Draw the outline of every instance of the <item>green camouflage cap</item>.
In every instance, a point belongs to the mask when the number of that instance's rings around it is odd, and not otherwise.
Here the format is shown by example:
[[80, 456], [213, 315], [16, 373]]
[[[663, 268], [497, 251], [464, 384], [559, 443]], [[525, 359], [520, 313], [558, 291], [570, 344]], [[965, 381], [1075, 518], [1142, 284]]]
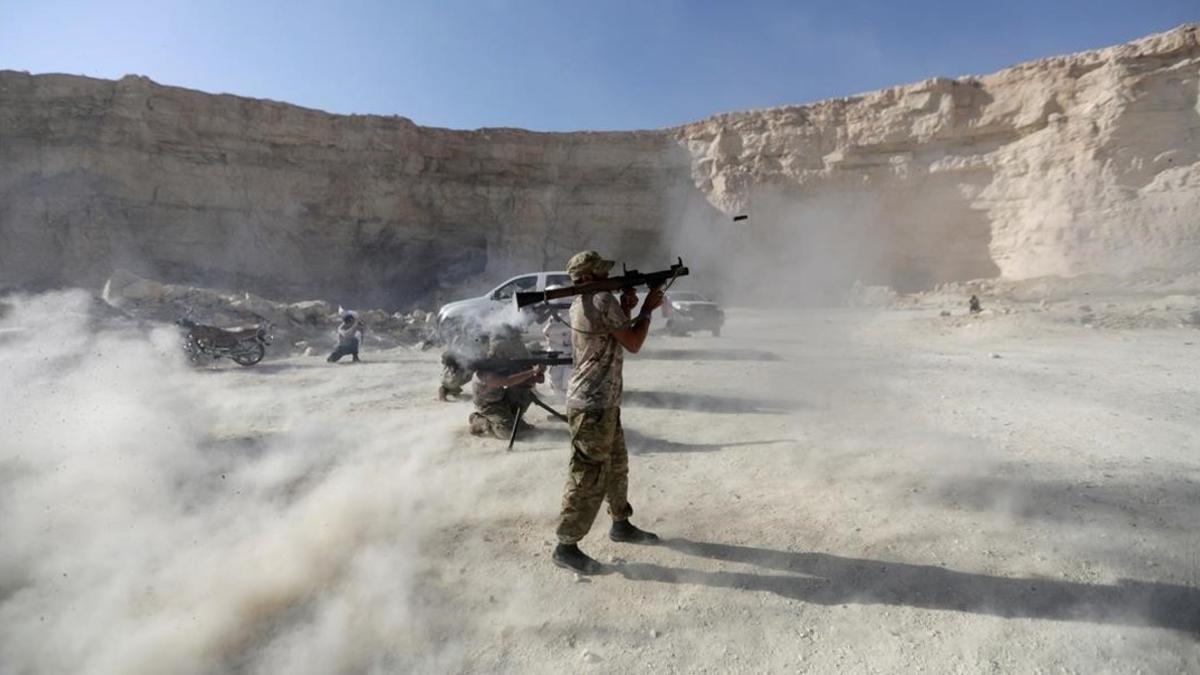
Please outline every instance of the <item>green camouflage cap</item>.
[[565, 269], [573, 281], [585, 274], [591, 274], [606, 273], [615, 265], [615, 261], [604, 260], [597, 251], [588, 250], [578, 253], [570, 258]]

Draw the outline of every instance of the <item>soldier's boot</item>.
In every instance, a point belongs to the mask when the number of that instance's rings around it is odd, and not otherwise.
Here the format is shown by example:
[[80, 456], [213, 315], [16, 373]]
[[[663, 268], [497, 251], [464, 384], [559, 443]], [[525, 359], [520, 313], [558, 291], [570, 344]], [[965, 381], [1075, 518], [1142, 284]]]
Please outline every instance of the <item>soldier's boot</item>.
[[576, 544], [563, 544], [559, 543], [553, 551], [552, 560], [555, 565], [564, 568], [573, 570], [581, 574], [588, 575], [597, 574], [604, 570], [602, 564], [582, 552]]
[[493, 430], [492, 426], [487, 419], [487, 418], [477, 413], [472, 413], [469, 418], [469, 423], [470, 433], [477, 436], [496, 435]]
[[621, 520], [619, 521], [614, 521], [609, 534], [610, 539], [615, 542], [627, 543], [650, 544], [657, 543], [661, 540], [656, 534], [642, 530], [635, 526], [627, 520]]
[[444, 385], [440, 385], [438, 389], [438, 393], [437, 397], [439, 401], [447, 401], [448, 391]]

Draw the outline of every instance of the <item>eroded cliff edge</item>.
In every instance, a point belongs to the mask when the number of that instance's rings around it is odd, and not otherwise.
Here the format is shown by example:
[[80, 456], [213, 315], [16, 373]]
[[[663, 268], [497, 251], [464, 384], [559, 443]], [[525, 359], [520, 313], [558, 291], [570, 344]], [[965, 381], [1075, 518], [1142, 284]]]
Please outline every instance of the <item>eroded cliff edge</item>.
[[[457, 131], [420, 127], [401, 117], [340, 116], [269, 101], [194, 92], [130, 76], [117, 81], [0, 71], [0, 286], [97, 285], [117, 266], [167, 280], [246, 288], [266, 295], [344, 297], [348, 301], [398, 306], [471, 279], [493, 279], [529, 269], [557, 269], [570, 251], [597, 247], [639, 265], [656, 265], [674, 253], [693, 260], [731, 294], [756, 291], [749, 279], [770, 269], [798, 275], [791, 282], [833, 288], [857, 279], [912, 289], [958, 279], [1197, 269], [1200, 259], [1200, 29], [1191, 24], [1121, 46], [1028, 63], [980, 78], [938, 79], [815, 104], [722, 115], [674, 129], [615, 133], [540, 133], [508, 129]], [[735, 226], [727, 215], [746, 211], [752, 218]]]

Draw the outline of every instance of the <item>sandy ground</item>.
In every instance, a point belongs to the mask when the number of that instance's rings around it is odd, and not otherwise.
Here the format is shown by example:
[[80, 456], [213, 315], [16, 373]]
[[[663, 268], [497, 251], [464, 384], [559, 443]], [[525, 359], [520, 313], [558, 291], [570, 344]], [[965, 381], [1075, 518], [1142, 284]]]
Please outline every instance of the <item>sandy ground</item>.
[[[471, 438], [464, 429], [471, 404], [436, 402], [437, 353], [402, 349], [366, 354], [367, 364], [330, 366], [317, 357], [296, 357], [245, 369], [226, 367], [205, 374], [230, 387], [295, 392], [307, 412], [367, 428], [378, 415], [452, 429], [451, 442], [422, 450], [428, 463], [461, 477], [421, 495], [421, 535], [413, 553], [411, 598], [418, 669], [476, 672], [1200, 672], [1200, 456], [1200, 332], [1189, 328], [1109, 332], [1028, 315], [940, 318], [935, 310], [782, 312], [734, 310], [724, 337], [652, 338], [644, 352], [627, 360], [624, 421], [632, 457], [631, 494], [636, 523], [665, 537], [662, 547], [621, 545], [607, 541], [605, 513], [581, 546], [610, 567], [607, 575], [581, 580], [548, 561], [568, 452], [566, 428], [537, 411], [530, 418], [545, 431], [506, 454], [502, 442]], [[398, 490], [383, 474], [366, 491]], [[261, 429], [225, 430], [234, 436], [264, 433]]]
[[[610, 573], [581, 580], [548, 560], [569, 452], [565, 426], [533, 411], [539, 432], [505, 453], [504, 442], [472, 438], [465, 428], [470, 402], [436, 402], [437, 350], [367, 351], [364, 364], [326, 364], [320, 356], [273, 359], [254, 367], [187, 368], [172, 329], [88, 324], [85, 295], [22, 300], [0, 323], [0, 387], [11, 415], [0, 418], [0, 671], [17, 673], [648, 672], [882, 672], [1200, 673], [1200, 368], [1200, 329], [1178, 325], [1195, 309], [1195, 298], [1176, 299], [1147, 315], [1144, 297], [1127, 306], [1108, 301], [1085, 323], [1078, 305], [1007, 304], [976, 318], [927, 297], [923, 309], [796, 311], [732, 310], [723, 338], [652, 336], [643, 353], [627, 358], [624, 420], [630, 451], [634, 522], [665, 537], [661, 547], [610, 543], [604, 513], [583, 545]], [[55, 325], [53, 341], [37, 325]]]

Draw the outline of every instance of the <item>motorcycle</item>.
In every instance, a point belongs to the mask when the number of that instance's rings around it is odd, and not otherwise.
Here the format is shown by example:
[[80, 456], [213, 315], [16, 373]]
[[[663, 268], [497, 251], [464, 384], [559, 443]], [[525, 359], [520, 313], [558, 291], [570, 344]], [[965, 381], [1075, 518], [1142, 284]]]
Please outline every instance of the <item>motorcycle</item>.
[[180, 319], [176, 323], [185, 330], [183, 345], [192, 363], [199, 363], [205, 358], [217, 359], [225, 356], [242, 366], [250, 366], [260, 362], [265, 355], [265, 346], [270, 343], [269, 324], [233, 329], [223, 329], [218, 327], [199, 324], [189, 319]]

